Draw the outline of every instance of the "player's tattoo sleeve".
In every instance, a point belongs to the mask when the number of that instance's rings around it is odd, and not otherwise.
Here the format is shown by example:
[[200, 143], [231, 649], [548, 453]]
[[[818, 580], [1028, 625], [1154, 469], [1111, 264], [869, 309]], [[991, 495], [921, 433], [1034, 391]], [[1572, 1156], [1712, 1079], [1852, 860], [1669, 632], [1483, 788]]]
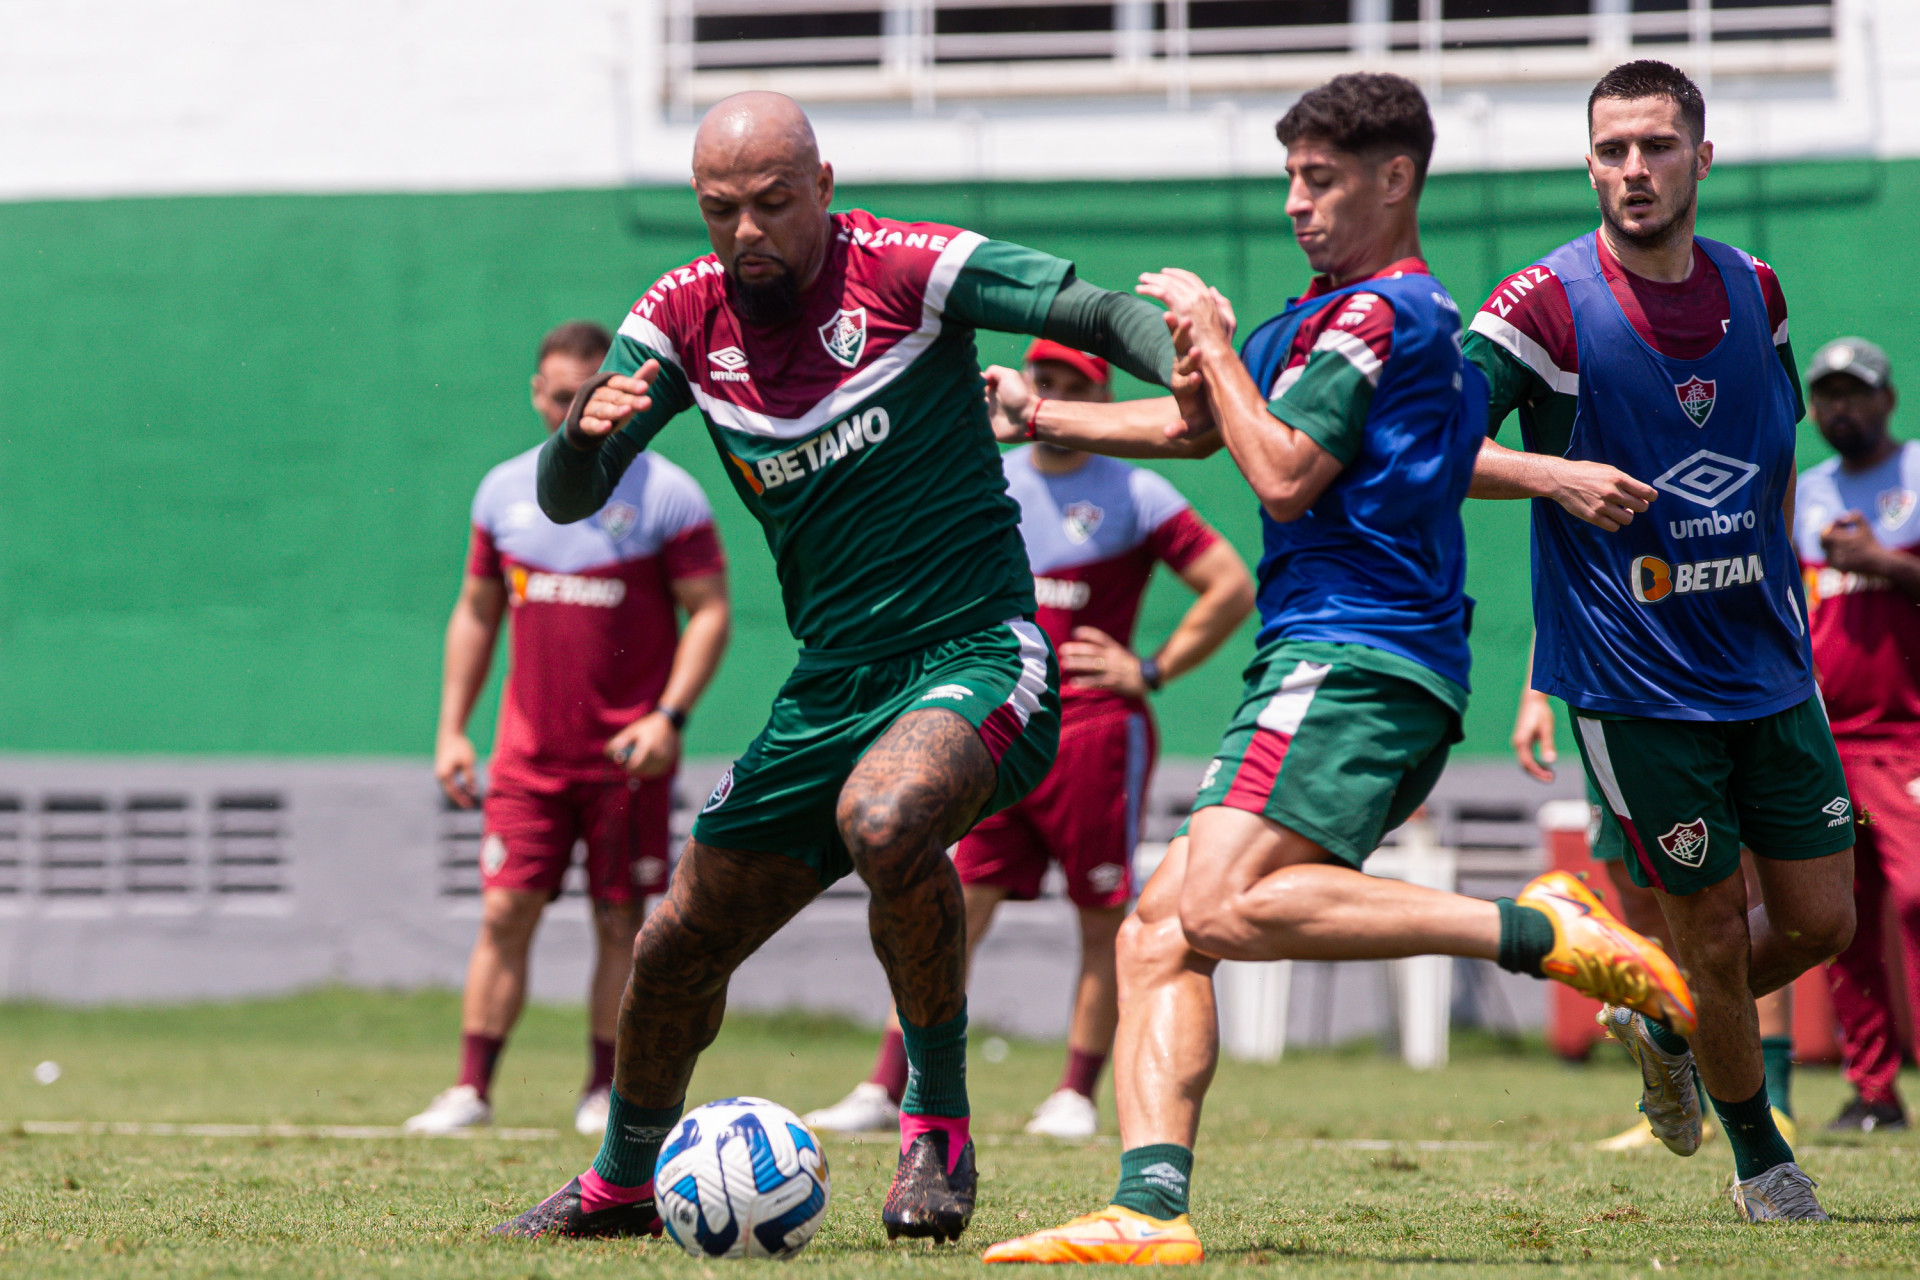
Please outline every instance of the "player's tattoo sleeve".
[[965, 911], [958, 875], [945, 850], [968, 830], [992, 794], [996, 768], [973, 725], [948, 711], [926, 710], [903, 715], [866, 753], [843, 789], [836, 819], [856, 866], [871, 890], [870, 933], [902, 1015], [917, 1026], [932, 1026], [958, 1015], [965, 995]]
[[818, 875], [807, 864], [778, 855], [719, 849], [693, 841], [680, 861], [665, 899], [646, 920], [636, 940], [633, 977], [621, 1005], [616, 1085], [622, 1097], [640, 1106], [667, 1108], [683, 1101], [698, 1055], [714, 1040], [724, 1014], [727, 983], [735, 969], [819, 893]]

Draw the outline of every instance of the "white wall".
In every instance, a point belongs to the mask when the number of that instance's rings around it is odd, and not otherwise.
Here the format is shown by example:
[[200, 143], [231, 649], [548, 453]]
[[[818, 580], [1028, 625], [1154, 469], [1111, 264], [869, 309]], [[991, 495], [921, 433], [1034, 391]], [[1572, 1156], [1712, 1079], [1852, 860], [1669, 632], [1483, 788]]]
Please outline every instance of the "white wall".
[[[337, 0], [322, 5], [263, 0], [0, 0], [0, 199], [206, 192], [450, 190], [570, 187], [681, 179], [692, 126], [664, 121], [659, 107], [658, 0]], [[1286, 99], [1249, 97], [1173, 112], [1148, 100], [1129, 106], [1004, 101], [973, 109], [940, 105], [927, 117], [878, 106], [817, 111], [824, 149], [846, 179], [1039, 178], [1075, 176], [1167, 176], [1276, 171], [1283, 158], [1270, 129]], [[1710, 126], [1725, 161], [1835, 153], [1920, 155], [1920, 4], [1912, 0], [1843, 0], [1841, 66], [1837, 74], [1712, 88]], [[1581, 152], [1583, 85], [1447, 91], [1437, 107], [1440, 169], [1563, 165]]]

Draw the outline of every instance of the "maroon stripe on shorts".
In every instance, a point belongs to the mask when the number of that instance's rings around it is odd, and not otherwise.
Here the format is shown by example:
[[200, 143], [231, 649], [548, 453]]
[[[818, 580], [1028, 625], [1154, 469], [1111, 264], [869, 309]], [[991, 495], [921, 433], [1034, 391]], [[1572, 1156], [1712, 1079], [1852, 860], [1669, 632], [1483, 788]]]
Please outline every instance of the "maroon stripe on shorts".
[[1257, 729], [1247, 747], [1228, 793], [1222, 803], [1226, 806], [1258, 813], [1263, 812], [1274, 788], [1293, 736], [1266, 729]]
[[1004, 703], [992, 712], [981, 724], [978, 732], [997, 767], [1006, 752], [1020, 735], [1025, 726], [1016, 709], [1009, 703]]
[[1667, 888], [1654, 863], [1647, 853], [1632, 821], [1625, 815], [1616, 813], [1615, 816], [1635, 852], [1639, 862], [1655, 888], [1665, 892]]

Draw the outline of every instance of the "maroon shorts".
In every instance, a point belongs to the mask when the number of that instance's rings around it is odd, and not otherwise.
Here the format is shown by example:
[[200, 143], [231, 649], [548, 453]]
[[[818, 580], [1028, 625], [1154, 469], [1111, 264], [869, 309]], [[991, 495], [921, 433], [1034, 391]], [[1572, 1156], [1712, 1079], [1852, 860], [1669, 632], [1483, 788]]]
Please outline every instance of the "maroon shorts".
[[483, 887], [558, 896], [577, 842], [585, 842], [588, 893], [595, 901], [630, 902], [663, 892], [667, 880], [671, 778], [641, 781], [579, 782], [514, 773], [493, 776], [484, 803], [484, 832], [480, 857]]
[[958, 845], [954, 857], [962, 883], [1003, 887], [1015, 901], [1037, 898], [1049, 861], [1058, 861], [1066, 876], [1068, 898], [1082, 909], [1123, 905], [1133, 895], [1132, 854], [1139, 837], [1139, 818], [1156, 750], [1152, 721], [1144, 712], [1123, 704], [1099, 704], [1083, 713], [1069, 700], [1063, 709], [1059, 747], [1050, 773], [1021, 802], [980, 822]]

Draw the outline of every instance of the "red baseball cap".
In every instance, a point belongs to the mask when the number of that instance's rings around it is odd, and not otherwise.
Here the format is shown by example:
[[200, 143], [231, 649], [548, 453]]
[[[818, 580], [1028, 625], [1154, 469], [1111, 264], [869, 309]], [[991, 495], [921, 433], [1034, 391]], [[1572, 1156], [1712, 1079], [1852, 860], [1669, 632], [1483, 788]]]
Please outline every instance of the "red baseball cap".
[[1052, 361], [1065, 364], [1081, 373], [1098, 386], [1108, 386], [1110, 378], [1108, 361], [1048, 339], [1038, 339], [1030, 346], [1023, 358], [1023, 363], [1029, 365], [1044, 361]]

